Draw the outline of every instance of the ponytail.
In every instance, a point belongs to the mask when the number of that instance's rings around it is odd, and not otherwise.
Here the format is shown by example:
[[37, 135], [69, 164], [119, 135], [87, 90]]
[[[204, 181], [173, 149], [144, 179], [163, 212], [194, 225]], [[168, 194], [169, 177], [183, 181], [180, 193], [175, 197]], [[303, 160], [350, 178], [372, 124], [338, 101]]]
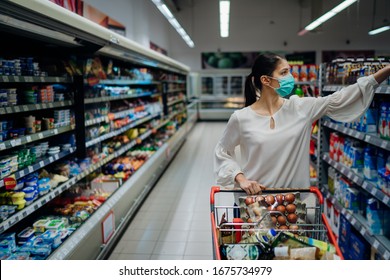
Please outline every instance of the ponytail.
[[249, 106], [256, 102], [257, 98], [256, 97], [256, 89], [253, 83], [253, 75], [251, 72], [251, 74], [247, 76], [245, 83], [245, 93], [244, 91], [245, 97], [245, 107]]

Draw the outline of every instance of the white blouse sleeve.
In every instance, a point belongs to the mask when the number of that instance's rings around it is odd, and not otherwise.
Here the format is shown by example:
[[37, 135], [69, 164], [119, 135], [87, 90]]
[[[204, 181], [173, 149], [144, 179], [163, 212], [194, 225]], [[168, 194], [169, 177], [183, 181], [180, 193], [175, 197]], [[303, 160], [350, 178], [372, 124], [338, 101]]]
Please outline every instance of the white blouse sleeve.
[[243, 173], [239, 165], [235, 159], [235, 148], [240, 142], [240, 134], [239, 121], [235, 113], [233, 113], [230, 118], [223, 134], [220, 140], [217, 144], [215, 149], [214, 162], [214, 172], [216, 179], [216, 183], [223, 186], [232, 185], [235, 183], [235, 178], [239, 173]]
[[325, 115], [337, 121], [346, 122], [350, 122], [355, 120], [358, 118], [367, 110], [371, 103], [375, 92], [375, 88], [379, 85], [372, 74], [370, 76], [359, 78], [356, 83], [344, 88], [343, 89], [325, 97], [313, 98], [305, 98], [311, 106], [303, 106], [310, 110], [309, 115], [313, 121], [318, 119]]

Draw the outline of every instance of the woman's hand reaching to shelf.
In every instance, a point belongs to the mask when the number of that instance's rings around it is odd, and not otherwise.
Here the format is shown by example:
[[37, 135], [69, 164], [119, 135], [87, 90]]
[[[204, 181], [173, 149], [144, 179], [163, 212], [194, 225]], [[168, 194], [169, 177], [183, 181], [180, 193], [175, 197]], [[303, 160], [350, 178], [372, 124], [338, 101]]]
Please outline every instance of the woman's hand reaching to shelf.
[[248, 180], [242, 173], [241, 173], [236, 176], [235, 181], [239, 184], [240, 188], [246, 192], [249, 195], [261, 194], [263, 190], [267, 189], [266, 188], [266, 187], [262, 185], [255, 181]]

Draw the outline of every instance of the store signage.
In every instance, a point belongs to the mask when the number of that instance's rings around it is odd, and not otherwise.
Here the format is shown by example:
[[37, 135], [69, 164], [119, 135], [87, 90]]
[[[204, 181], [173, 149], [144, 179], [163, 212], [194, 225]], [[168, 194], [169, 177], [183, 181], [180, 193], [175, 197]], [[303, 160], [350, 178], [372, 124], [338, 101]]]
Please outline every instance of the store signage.
[[107, 244], [110, 239], [114, 233], [115, 231], [115, 220], [114, 213], [115, 212], [111, 211], [110, 212], [103, 220], [101, 224], [102, 226], [102, 240], [103, 244]]

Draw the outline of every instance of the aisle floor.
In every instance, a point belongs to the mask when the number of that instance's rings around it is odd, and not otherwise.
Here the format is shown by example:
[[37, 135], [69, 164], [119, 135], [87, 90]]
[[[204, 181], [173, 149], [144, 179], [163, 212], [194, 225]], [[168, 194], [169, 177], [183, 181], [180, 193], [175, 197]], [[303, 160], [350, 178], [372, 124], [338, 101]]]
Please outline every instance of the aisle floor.
[[110, 256], [110, 260], [123, 260], [130, 259], [139, 260], [150, 259], [154, 260], [165, 259], [171, 260], [178, 259], [196, 260], [213, 259], [211, 235], [210, 208], [210, 188], [214, 181], [213, 170], [213, 155], [215, 146], [225, 127], [226, 122], [199, 122], [189, 134], [181, 149], [163, 175], [159, 180], [135, 216]]

